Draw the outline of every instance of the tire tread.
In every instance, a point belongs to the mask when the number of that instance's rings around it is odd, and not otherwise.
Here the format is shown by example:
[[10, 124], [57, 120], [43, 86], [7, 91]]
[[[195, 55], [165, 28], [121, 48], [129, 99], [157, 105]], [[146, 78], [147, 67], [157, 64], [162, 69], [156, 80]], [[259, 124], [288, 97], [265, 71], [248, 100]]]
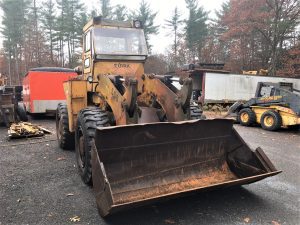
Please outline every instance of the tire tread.
[[[82, 109], [78, 115], [77, 130], [79, 125], [81, 127], [85, 141], [87, 138], [88, 142], [84, 144], [85, 152], [85, 168], [80, 168], [78, 164], [78, 166], [79, 172], [84, 183], [88, 185], [92, 185], [92, 168], [91, 157], [92, 139], [94, 138], [97, 127], [100, 127], [109, 126], [109, 121], [107, 112], [104, 111], [96, 107], [87, 107], [89, 108]], [[77, 148], [79, 140], [78, 141], [79, 137], [76, 136], [76, 148]], [[79, 154], [78, 150], [76, 150], [76, 155], [78, 161]]]
[[58, 136], [58, 131], [59, 133], [58, 124], [60, 119], [62, 119], [63, 128], [63, 132], [61, 135], [61, 139], [58, 138], [59, 146], [64, 150], [73, 150], [75, 146], [75, 144], [74, 133], [69, 131], [69, 125], [68, 112], [66, 104], [62, 103], [59, 103], [57, 108], [56, 117], [56, 126], [57, 138]]

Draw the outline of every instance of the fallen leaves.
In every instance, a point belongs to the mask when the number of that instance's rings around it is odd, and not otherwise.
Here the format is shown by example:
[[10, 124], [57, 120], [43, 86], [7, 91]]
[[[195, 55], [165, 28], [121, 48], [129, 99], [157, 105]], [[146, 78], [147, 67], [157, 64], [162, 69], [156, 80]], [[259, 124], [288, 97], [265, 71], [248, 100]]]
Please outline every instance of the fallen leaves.
[[80, 222], [80, 217], [79, 216], [75, 216], [69, 219], [71, 220], [69, 221], [74, 222]]
[[58, 160], [56, 161], [62, 161], [67, 159], [64, 157], [60, 157], [56, 159]]
[[280, 223], [276, 221], [272, 221], [272, 224], [275, 225], [282, 225]]
[[175, 221], [171, 219], [166, 219], [163, 221], [167, 224], [175, 224]]
[[251, 218], [248, 217], [244, 218], [244, 222], [247, 223], [251, 222], [250, 221], [250, 219]]

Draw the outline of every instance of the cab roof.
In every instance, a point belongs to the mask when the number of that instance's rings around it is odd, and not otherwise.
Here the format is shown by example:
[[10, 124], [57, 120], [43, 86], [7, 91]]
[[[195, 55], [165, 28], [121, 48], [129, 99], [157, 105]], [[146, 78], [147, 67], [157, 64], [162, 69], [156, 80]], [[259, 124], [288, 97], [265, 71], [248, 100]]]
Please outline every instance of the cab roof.
[[119, 21], [107, 19], [102, 17], [103, 16], [99, 16], [97, 17], [93, 17], [83, 28], [83, 30], [84, 32], [90, 28], [90, 27], [95, 26], [109, 26], [114, 27], [131, 28], [135, 28], [134, 25], [134, 21]]

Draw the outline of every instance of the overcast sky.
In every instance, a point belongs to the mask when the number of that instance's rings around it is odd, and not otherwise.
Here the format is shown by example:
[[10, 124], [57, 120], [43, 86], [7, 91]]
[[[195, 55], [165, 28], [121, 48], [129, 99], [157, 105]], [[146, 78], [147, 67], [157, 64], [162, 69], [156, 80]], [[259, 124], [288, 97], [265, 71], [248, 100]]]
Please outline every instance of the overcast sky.
[[[170, 18], [175, 7], [177, 6], [181, 14], [183, 19], [188, 18], [188, 12], [186, 8], [185, 0], [168, 0], [170, 1], [162, 0], [148, 0], [149, 3], [154, 12], [158, 12], [155, 22], [155, 25], [160, 25], [159, 34], [154, 36], [151, 36], [150, 43], [153, 46], [152, 53], [164, 53], [166, 48], [171, 45], [173, 40], [171, 37], [167, 36], [168, 31], [162, 27], [165, 25], [165, 20]], [[219, 10], [222, 3], [226, 0], [199, 0], [199, 5], [203, 6], [206, 11], [210, 11], [210, 17], [213, 17], [215, 10]], [[111, 5], [124, 4], [130, 9], [133, 10], [137, 8], [141, 0], [126, 0], [128, 1], [120, 0], [111, 0]], [[93, 0], [88, 2], [95, 5], [99, 4], [99, 0]]]
[[[166, 36], [170, 32], [164, 28], [165, 20], [170, 18], [172, 16], [172, 12], [177, 5], [179, 11], [182, 15], [182, 18], [185, 19], [188, 17], [188, 12], [186, 8], [185, 0], [168, 0], [170, 1], [162, 0], [147, 0], [150, 5], [153, 12], [158, 12], [157, 16], [155, 20], [155, 25], [160, 25], [159, 34], [151, 36], [150, 43], [153, 47], [152, 49], [152, 53], [164, 53], [166, 48], [170, 46], [173, 40], [171, 36]], [[213, 18], [215, 10], [219, 10], [221, 5], [225, 0], [199, 0], [199, 5], [203, 6], [205, 10], [210, 12], [209, 16]], [[137, 9], [141, 0], [126, 0], [128, 1], [120, 0], [111, 0], [111, 5], [113, 6], [119, 4], [124, 5], [131, 10]], [[93, 8], [100, 8], [100, 0], [81, 0], [85, 3], [89, 10]], [[2, 35], [0, 35], [0, 47], [2, 47]], [[37, 0], [39, 3], [45, 0]], [[4, 14], [0, 11], [0, 17]], [[1, 17], [0, 21], [1, 22]]]

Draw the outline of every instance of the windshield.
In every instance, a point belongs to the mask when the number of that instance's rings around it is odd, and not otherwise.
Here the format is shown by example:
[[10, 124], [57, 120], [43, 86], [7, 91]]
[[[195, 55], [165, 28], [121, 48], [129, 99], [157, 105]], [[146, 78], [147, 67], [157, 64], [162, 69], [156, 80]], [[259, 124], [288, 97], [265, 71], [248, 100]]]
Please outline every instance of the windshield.
[[114, 28], [94, 28], [94, 42], [95, 50], [96, 54], [120, 55], [147, 55], [147, 50], [146, 43], [143, 30], [139, 29], [125, 28], [118, 29]]

